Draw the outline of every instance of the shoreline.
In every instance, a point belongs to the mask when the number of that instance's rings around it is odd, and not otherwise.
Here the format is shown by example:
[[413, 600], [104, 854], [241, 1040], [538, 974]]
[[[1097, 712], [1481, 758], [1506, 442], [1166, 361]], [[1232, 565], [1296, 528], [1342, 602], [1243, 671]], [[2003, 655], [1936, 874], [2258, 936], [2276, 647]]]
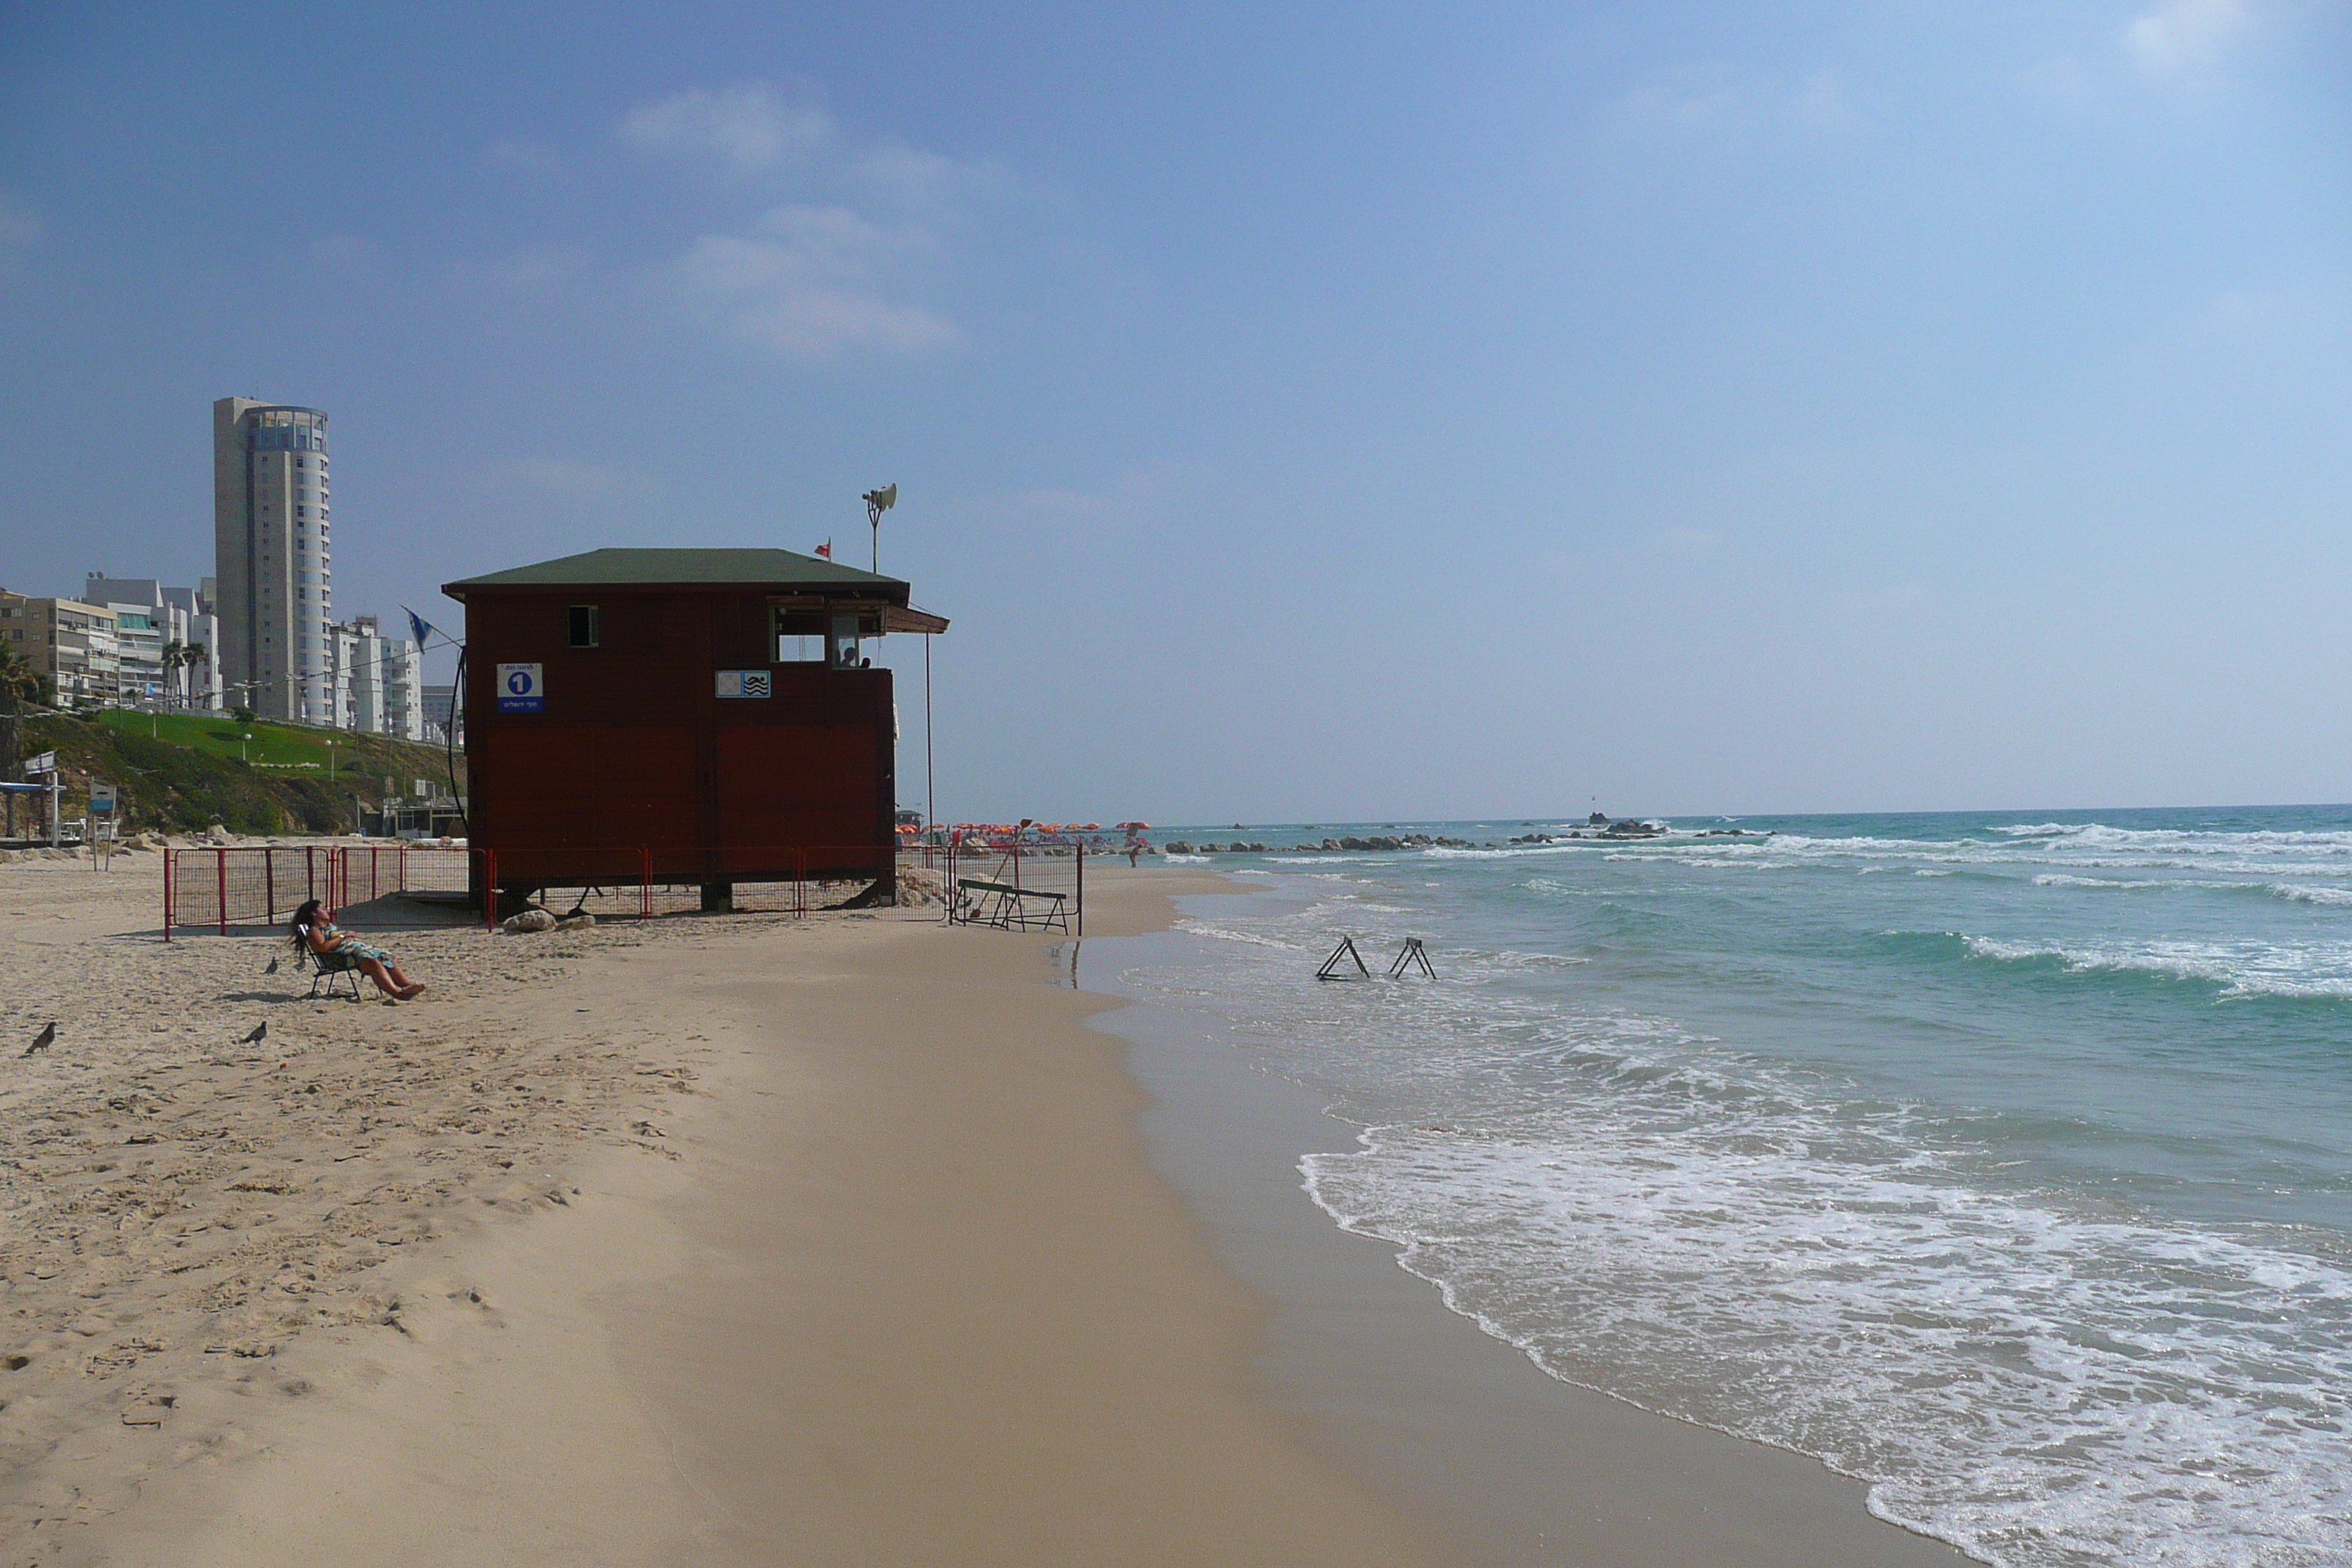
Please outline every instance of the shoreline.
[[[1267, 1085], [1221, 1044], [1205, 1052], [1134, 1037], [1144, 1011], [1082, 973], [1102, 951], [1049, 939], [955, 931], [891, 914], [663, 921], [549, 939], [399, 938], [489, 972], [415, 1008], [287, 1007], [294, 1073], [388, 1114], [358, 1153], [285, 1142], [314, 1099], [257, 1060], [214, 1094], [257, 1096], [243, 1164], [356, 1184], [472, 1163], [470, 1179], [320, 1207], [314, 1231], [344, 1223], [334, 1258], [275, 1192], [236, 1200], [244, 1237], [275, 1226], [313, 1282], [278, 1278], [293, 1300], [347, 1262], [369, 1289], [249, 1357], [191, 1355], [164, 1296], [67, 1302], [25, 1370], [0, 1375], [0, 1568], [116, 1563], [653, 1563], [1965, 1562], [1862, 1511], [1858, 1489], [1811, 1464], [1562, 1385], [1440, 1305], [1383, 1245], [1344, 1234], [1297, 1188], [1297, 1137], [1339, 1131], [1292, 1085]], [[1163, 942], [1176, 897], [1236, 891], [1220, 873], [1116, 868], [1092, 890], [1091, 941]], [[0, 954], [110, 941], [103, 920], [45, 930], [0, 879]], [[460, 1072], [436, 1106], [418, 1058], [495, 1043], [510, 1086]], [[156, 1346], [145, 1367], [101, 1377], [65, 1363], [96, 1331]], [[184, 942], [163, 973], [251, 968], [252, 941]], [[20, 1324], [69, 1277], [9, 1277], [6, 1307]], [[190, 1237], [160, 1209], [118, 1223], [184, 1259]], [[112, 1076], [153, 1085], [163, 1062], [125, 1058]], [[497, 1091], [509, 1121], [462, 1121]], [[520, 1164], [468, 1154], [504, 1135]], [[153, 1426], [110, 1406], [164, 1399]], [[348, 1117], [302, 1133], [316, 1144], [360, 1126]], [[213, 1201], [188, 1169], [176, 1200]], [[47, 1449], [25, 1464], [30, 1416]], [[357, 1213], [390, 1228], [352, 1237]]]
[[[1261, 1391], [1313, 1450], [1402, 1502], [1453, 1563], [1742, 1564], [1744, 1568], [1830, 1568], [1838, 1564], [1958, 1568], [1976, 1561], [1949, 1545], [1870, 1513], [1864, 1486], [1811, 1458], [1676, 1419], [1557, 1377], [1444, 1303], [1436, 1286], [1402, 1268], [1396, 1245], [1346, 1231], [1307, 1194], [1297, 1163], [1308, 1152], [1352, 1149], [1357, 1127], [1328, 1113], [1323, 1097], [1261, 1068], [1202, 1017], [1148, 1000], [1118, 984], [1117, 971], [1130, 964], [1191, 966], [1181, 932], [1110, 943], [1093, 981], [1130, 1003], [1092, 1022], [1130, 1043], [1129, 1068], [1155, 1103], [1143, 1116], [1153, 1164], [1205, 1225], [1219, 1258], [1274, 1306], [1255, 1364]], [[1242, 883], [1219, 897], [1280, 896], [1270, 888]]]

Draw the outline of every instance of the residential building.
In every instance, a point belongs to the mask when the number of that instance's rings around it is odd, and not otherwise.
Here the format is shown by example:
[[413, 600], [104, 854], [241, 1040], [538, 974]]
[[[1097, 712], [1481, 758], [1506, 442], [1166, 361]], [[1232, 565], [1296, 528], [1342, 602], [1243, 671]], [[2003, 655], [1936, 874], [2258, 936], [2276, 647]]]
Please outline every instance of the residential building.
[[173, 615], [173, 635], [184, 649], [201, 648], [204, 653], [193, 659], [184, 659], [176, 682], [176, 698], [181, 707], [199, 710], [218, 710], [224, 707], [220, 658], [220, 626], [215, 609], [214, 579], [205, 577], [195, 588], [163, 587], [162, 593], [166, 609]]
[[[194, 589], [167, 586], [156, 579], [118, 578], [93, 572], [87, 574], [83, 603], [106, 605], [117, 612], [120, 648], [119, 700], [126, 705], [211, 710], [222, 708], [218, 624], [206, 586]], [[173, 657], [176, 651], [201, 647], [204, 655], [193, 663]]]
[[215, 574], [223, 679], [228, 700], [272, 718], [334, 724], [329, 465], [326, 414], [318, 410], [229, 396], [214, 403]]
[[383, 671], [385, 733], [404, 740], [421, 741], [428, 739], [423, 683], [423, 652], [420, 644], [407, 637], [386, 638]]
[[0, 636], [52, 682], [58, 706], [68, 708], [119, 705], [121, 682], [116, 613], [108, 607], [60, 597], [32, 597], [0, 590]]
[[117, 687], [112, 700], [121, 706], [160, 710], [165, 699], [163, 633], [154, 606], [108, 602], [105, 606], [114, 617], [117, 630]]
[[[436, 741], [445, 740], [450, 735], [455, 710], [455, 685], [426, 685], [422, 688], [426, 739]], [[462, 743], [462, 734], [457, 739]]]
[[0, 588], [0, 645], [5, 645], [13, 655], [38, 666], [37, 650], [42, 639], [30, 635], [35, 624], [32, 609], [33, 599]]
[[413, 639], [385, 636], [375, 616], [362, 616], [328, 628], [331, 655], [329, 721], [341, 728], [379, 733], [413, 741], [425, 739], [421, 649]]

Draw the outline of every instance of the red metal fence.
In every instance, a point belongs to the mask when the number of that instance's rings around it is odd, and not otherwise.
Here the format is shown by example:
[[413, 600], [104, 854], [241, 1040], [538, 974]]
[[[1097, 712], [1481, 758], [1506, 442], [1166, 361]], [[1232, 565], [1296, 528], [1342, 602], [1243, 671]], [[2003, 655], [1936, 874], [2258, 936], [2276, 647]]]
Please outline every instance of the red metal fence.
[[314, 897], [331, 909], [400, 893], [471, 893], [475, 868], [484, 852], [433, 847], [310, 846], [177, 848], [164, 850], [164, 934], [168, 941], [175, 929], [202, 927], [226, 934], [231, 927], [275, 924]]
[[732, 910], [800, 915], [852, 900], [890, 867], [905, 903], [938, 904], [947, 922], [1083, 932], [1086, 848], [1083, 845], [951, 842], [892, 850], [871, 846], [728, 847], [706, 851], [638, 847], [498, 851], [431, 846], [337, 846], [180, 848], [164, 851], [164, 936], [181, 929], [276, 924], [313, 897], [335, 909], [399, 895], [478, 898], [483, 923], [495, 925], [500, 884], [532, 889], [539, 903], [559, 913], [585, 912], [603, 918], [641, 918], [702, 907], [706, 884], [727, 882]]
[[337, 899], [343, 904], [362, 903], [376, 898], [406, 893], [468, 894], [475, 889], [473, 872], [487, 851], [404, 845], [348, 847], [338, 849]]
[[314, 897], [331, 904], [336, 901], [336, 849], [325, 847], [180, 849], [164, 850], [164, 934], [168, 941], [174, 927], [212, 927], [225, 934], [231, 925], [271, 924]]

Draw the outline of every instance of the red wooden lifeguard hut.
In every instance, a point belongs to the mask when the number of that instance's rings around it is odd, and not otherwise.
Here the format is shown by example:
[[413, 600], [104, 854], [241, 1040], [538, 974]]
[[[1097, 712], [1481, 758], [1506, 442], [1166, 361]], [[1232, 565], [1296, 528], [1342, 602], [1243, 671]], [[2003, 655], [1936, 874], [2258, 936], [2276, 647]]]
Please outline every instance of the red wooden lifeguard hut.
[[893, 632], [943, 632], [947, 619], [909, 607], [908, 583], [780, 549], [603, 549], [445, 584], [443, 592], [467, 607], [464, 701], [470, 836], [509, 910], [541, 889], [637, 881], [699, 884], [705, 908], [730, 908], [734, 883], [803, 878], [871, 879], [883, 898], [895, 896], [895, 710], [890, 670], [871, 667], [870, 639]]

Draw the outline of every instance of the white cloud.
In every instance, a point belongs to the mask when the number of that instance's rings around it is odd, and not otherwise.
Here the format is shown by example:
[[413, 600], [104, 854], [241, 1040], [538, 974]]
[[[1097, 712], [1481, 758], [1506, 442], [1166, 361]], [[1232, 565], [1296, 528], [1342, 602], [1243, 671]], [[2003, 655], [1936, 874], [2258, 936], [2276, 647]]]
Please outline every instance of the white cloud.
[[954, 221], [981, 201], [1012, 192], [1016, 183], [1009, 170], [993, 163], [966, 163], [896, 143], [867, 149], [851, 161], [846, 174], [880, 202], [902, 212], [939, 221]]
[[714, 155], [735, 174], [748, 174], [803, 161], [834, 136], [832, 118], [817, 105], [792, 100], [768, 83], [754, 83], [721, 89], [693, 89], [631, 110], [618, 128], [621, 139], [644, 151]]
[[2210, 67], [2235, 38], [2245, 30], [2252, 17], [2243, 0], [2165, 0], [2129, 22], [2123, 39], [2126, 51], [2143, 74], [2158, 80], [2179, 79]]
[[0, 251], [27, 248], [45, 237], [47, 226], [37, 212], [25, 198], [0, 188]]
[[919, 303], [895, 298], [938, 252], [929, 232], [913, 226], [883, 226], [845, 207], [793, 204], [776, 208], [761, 218], [752, 236], [704, 235], [675, 267], [691, 300], [718, 314], [733, 336], [794, 357], [821, 357], [852, 346], [911, 353], [961, 341], [962, 334], [951, 321]]
[[618, 127], [622, 140], [641, 149], [712, 157], [731, 173], [802, 193], [748, 226], [702, 233], [664, 269], [669, 285], [695, 311], [731, 337], [788, 357], [822, 358], [854, 349], [906, 354], [961, 342], [964, 332], [926, 296], [948, 265], [945, 236], [971, 237], [988, 205], [1021, 188], [1010, 171], [991, 162], [968, 163], [895, 142], [846, 133], [810, 98], [756, 83], [720, 89], [693, 89], [632, 110]]
[[905, 353], [961, 342], [962, 334], [950, 320], [919, 305], [894, 303], [877, 296], [846, 289], [795, 289], [741, 310], [733, 321], [736, 336], [793, 357], [824, 357], [847, 347], [869, 347]]
[[640, 493], [647, 488], [642, 479], [622, 468], [597, 461], [556, 458], [522, 458], [506, 466], [503, 471], [508, 477], [550, 493], [568, 500], [593, 500]]

